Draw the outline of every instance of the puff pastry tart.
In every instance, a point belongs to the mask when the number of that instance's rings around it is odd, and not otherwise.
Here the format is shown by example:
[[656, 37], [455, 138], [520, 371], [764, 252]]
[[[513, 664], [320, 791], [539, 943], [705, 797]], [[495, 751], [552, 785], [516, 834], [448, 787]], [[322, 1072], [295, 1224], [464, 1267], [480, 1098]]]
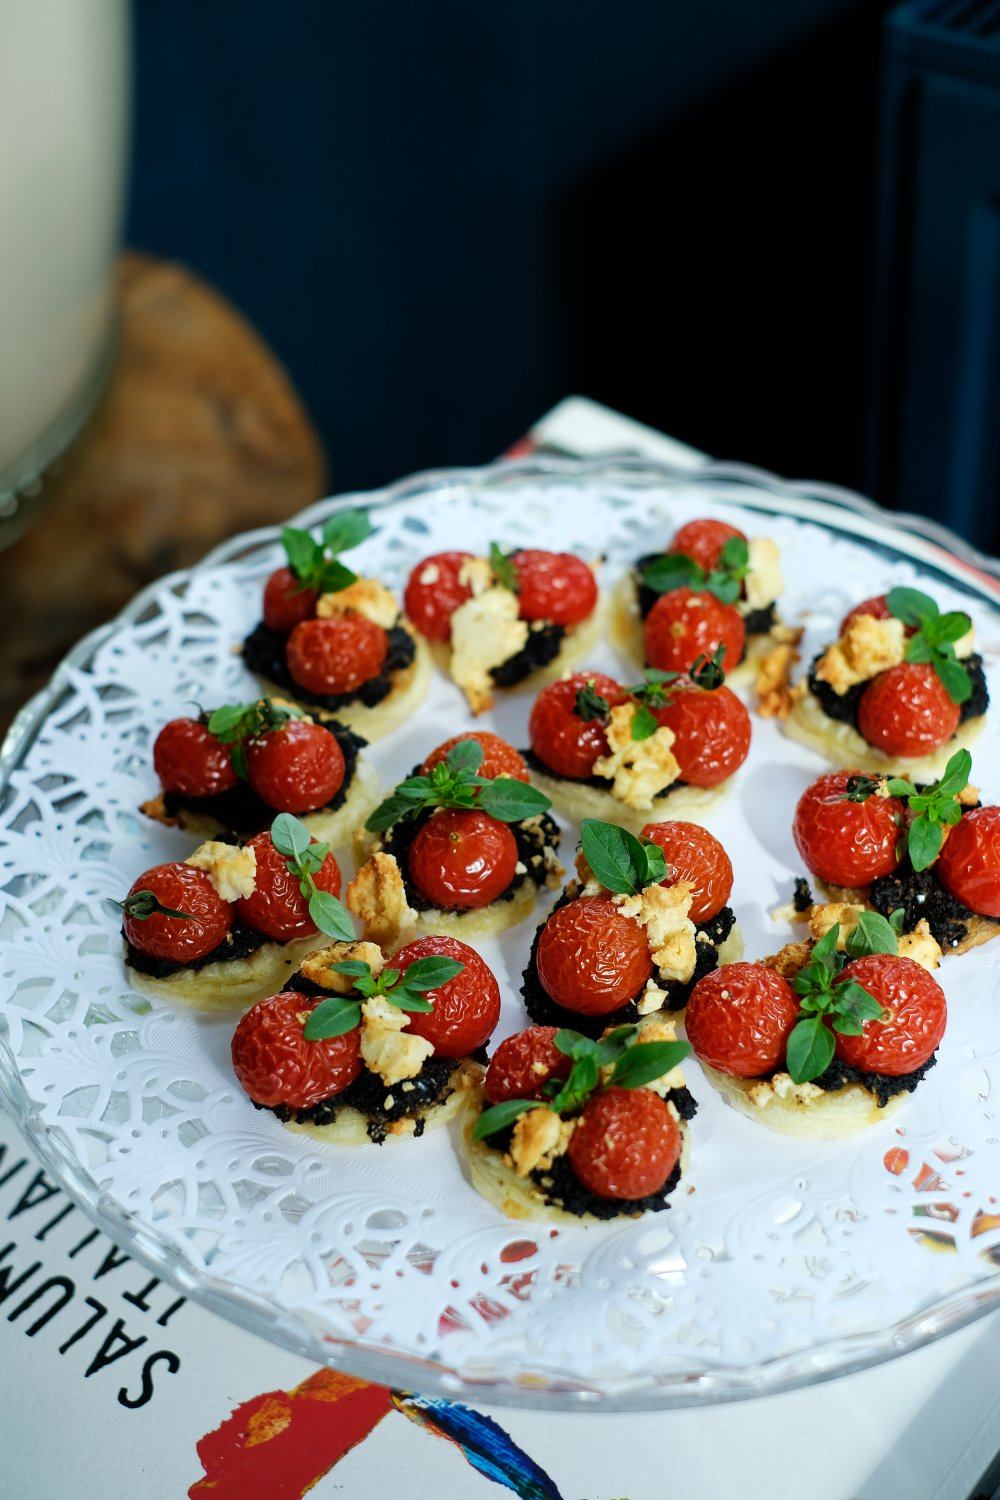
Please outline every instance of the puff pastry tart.
[[641, 840], [616, 825], [586, 819], [582, 825], [578, 873], [535, 936], [521, 988], [529, 1016], [538, 1024], [571, 1026], [594, 1037], [609, 1025], [634, 1022], [651, 1011], [682, 1009], [698, 977], [741, 956], [743, 940], [728, 901], [732, 886], [732, 868], [724, 849], [706, 829], [681, 822], [648, 825]]
[[747, 538], [743, 532], [723, 521], [705, 518], [681, 525], [666, 552], [643, 555], [615, 588], [612, 606], [613, 633], [616, 644], [630, 659], [655, 668], [686, 672], [698, 656], [712, 656], [723, 647], [725, 670], [733, 682], [749, 681], [762, 658], [788, 635], [776, 608], [783, 586], [778, 545], [769, 538]]
[[533, 706], [529, 723], [530, 751], [526, 757], [534, 780], [566, 815], [576, 821], [589, 817], [615, 821], [637, 832], [648, 819], [660, 815], [699, 820], [721, 800], [749, 751], [752, 725], [745, 706], [726, 685], [719, 659], [695, 662], [689, 674], [646, 669], [642, 682], [628, 688], [602, 673], [579, 671], [545, 687]]
[[242, 653], [248, 668], [264, 681], [268, 692], [289, 698], [307, 711], [325, 712], [370, 740], [381, 738], [406, 719], [424, 699], [429, 681], [429, 660], [424, 644], [401, 613], [393, 594], [375, 579], [359, 577], [340, 560], [341, 553], [365, 540], [372, 530], [363, 512], [340, 512], [324, 525], [320, 541], [305, 531], [285, 526], [281, 535], [288, 561], [268, 577], [263, 594], [263, 618], [243, 643]]
[[226, 705], [194, 718], [171, 719], [158, 733], [152, 757], [162, 790], [141, 808], [149, 817], [199, 834], [248, 836], [269, 828], [276, 814], [285, 811], [302, 817], [315, 838], [342, 843], [378, 801], [377, 779], [362, 754], [367, 741], [338, 720], [319, 713], [308, 714], [288, 701], [264, 698], [253, 703]]
[[465, 944], [446, 935], [422, 938], [400, 950], [389, 968], [378, 946], [367, 942], [338, 942], [309, 956], [281, 993], [262, 999], [239, 1020], [232, 1042], [232, 1062], [238, 1080], [256, 1106], [273, 1111], [290, 1129], [306, 1131], [327, 1142], [351, 1146], [422, 1134], [456, 1116], [468, 1103], [483, 1073], [484, 1047], [499, 1018], [501, 1002], [497, 980], [480, 956]]
[[928, 780], [940, 774], [953, 751], [969, 744], [982, 727], [990, 699], [981, 656], [976, 653], [971, 618], [960, 610], [941, 615], [935, 600], [920, 591], [901, 587], [857, 605], [842, 620], [839, 638], [815, 657], [806, 676], [791, 692], [784, 715], [785, 731], [843, 768], [892, 773]]
[[894, 929], [879, 915], [869, 912], [845, 938], [836, 922], [820, 941], [792, 944], [760, 963], [741, 962], [707, 975], [696, 984], [684, 1016], [688, 1038], [710, 1081], [736, 1110], [777, 1132], [809, 1139], [831, 1139], [851, 1135], [890, 1116], [913, 1092], [934, 1062], [947, 1020], [946, 996], [933, 976], [917, 959], [897, 954]]
[[792, 831], [799, 852], [823, 899], [814, 902], [807, 880], [797, 881], [794, 901], [777, 915], [807, 922], [815, 938], [836, 920], [848, 931], [865, 910], [874, 910], [888, 919], [899, 936], [900, 950], [914, 955], [917, 944], [927, 953], [961, 954], [1000, 934], [1000, 807], [980, 804], [977, 788], [970, 786], [971, 756], [965, 749], [955, 753], [939, 781], [917, 785], [902, 778], [841, 771], [820, 777], [798, 799]]
[[697, 1110], [679, 1065], [690, 1049], [676, 1039], [673, 1021], [659, 1016], [608, 1031], [598, 1042], [572, 1030], [536, 1025], [503, 1041], [496, 1050], [463, 1131], [462, 1148], [473, 1187], [510, 1218], [569, 1224], [635, 1217], [666, 1208], [689, 1159], [688, 1124]]
[[405, 592], [405, 608], [441, 666], [463, 691], [474, 715], [491, 708], [496, 690], [524, 686], [532, 687], [561, 673], [597, 641], [600, 624], [599, 594], [594, 570], [575, 555], [527, 548], [507, 554], [493, 543], [488, 559], [464, 552], [442, 552], [423, 559], [412, 571]]
[[207, 840], [184, 861], [159, 864], [140, 875], [119, 907], [122, 913], [127, 972], [134, 987], [151, 995], [204, 1009], [242, 1006], [278, 988], [297, 969], [302, 958], [330, 936], [343, 940], [355, 937], [353, 922], [339, 900], [342, 873], [328, 845], [313, 840], [303, 822], [281, 813], [268, 830], [242, 844]]
[[528, 915], [541, 888], [558, 886], [564, 871], [556, 858], [560, 831], [548, 813], [549, 799], [529, 783], [527, 769], [519, 753], [497, 735], [485, 732], [458, 736], [438, 747], [370, 816], [356, 842], [359, 858], [366, 860], [348, 889], [347, 904], [363, 923], [365, 934], [391, 952], [416, 932], [442, 932], [465, 938], [498, 934]]

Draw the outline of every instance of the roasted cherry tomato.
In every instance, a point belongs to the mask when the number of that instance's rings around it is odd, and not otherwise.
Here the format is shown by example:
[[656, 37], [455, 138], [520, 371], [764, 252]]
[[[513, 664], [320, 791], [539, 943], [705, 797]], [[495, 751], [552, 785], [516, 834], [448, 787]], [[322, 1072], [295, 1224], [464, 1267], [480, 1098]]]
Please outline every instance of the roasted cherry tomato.
[[433, 1007], [429, 1012], [408, 1012], [409, 1020], [408, 1031], [430, 1042], [436, 1055], [451, 1058], [458, 1058], [474, 1052], [486, 1043], [496, 1026], [500, 1016], [501, 998], [497, 980], [485, 962], [475, 950], [459, 940], [449, 936], [431, 935], [407, 944], [393, 956], [390, 964], [404, 974], [410, 965], [420, 959], [432, 956], [442, 956], [461, 962], [464, 966], [461, 972], [441, 986], [424, 994]]
[[701, 825], [679, 820], [648, 823], [642, 830], [641, 837], [652, 841], [662, 849], [668, 864], [668, 875], [663, 884], [671, 884], [678, 880], [688, 881], [692, 887], [691, 920], [697, 923], [710, 921], [726, 906], [733, 887], [733, 868], [727, 852], [716, 837]]
[[542, 1099], [546, 1097], [542, 1086], [551, 1078], [566, 1079], [572, 1066], [572, 1060], [555, 1046], [556, 1027], [534, 1025], [507, 1038], [499, 1044], [488, 1066], [484, 1084], [485, 1095], [491, 1105], [510, 1099]]
[[451, 738], [433, 750], [421, 766], [421, 774], [426, 775], [438, 764], [445, 760], [449, 751], [457, 744], [465, 740], [475, 740], [483, 749], [483, 759], [477, 774], [490, 778], [504, 776], [527, 782], [529, 778], [528, 768], [523, 758], [516, 749], [500, 736], [488, 731], [469, 731]]
[[299, 686], [314, 694], [327, 696], [354, 692], [382, 671], [388, 648], [386, 631], [360, 614], [348, 612], [329, 618], [307, 620], [294, 628], [286, 644], [286, 659], [291, 676]]
[[568, 1158], [575, 1175], [587, 1189], [601, 1198], [634, 1200], [661, 1191], [677, 1164], [681, 1149], [680, 1128], [662, 1098], [648, 1089], [609, 1088], [589, 1098], [569, 1139]]
[[278, 633], [287, 634], [298, 624], [312, 617], [315, 611], [317, 596], [315, 589], [303, 586], [290, 568], [283, 566], [271, 574], [264, 588], [263, 603], [263, 617], [266, 627]]
[[218, 741], [200, 721], [189, 718], [178, 718], [168, 722], [157, 735], [153, 750], [154, 769], [164, 788], [169, 791], [191, 797], [204, 797], [224, 792], [237, 784], [238, 778], [232, 766], [229, 748]]
[[[174, 963], [189, 963], [208, 955], [223, 941], [231, 925], [233, 909], [218, 894], [207, 873], [184, 863], [171, 862], [155, 866], [138, 877], [128, 894], [123, 922], [126, 937], [133, 947], [146, 955]], [[162, 906], [170, 910], [185, 913], [185, 917], [171, 917], [158, 912], [143, 919], [129, 914], [128, 909], [133, 897], [141, 892], [150, 892]]]
[[681, 526], [675, 534], [668, 550], [669, 554], [681, 554], [692, 559], [706, 572], [710, 573], [719, 566], [722, 551], [726, 542], [733, 539], [748, 540], [743, 532], [723, 521], [705, 518], [691, 521]]
[[883, 1019], [865, 1020], [859, 1037], [835, 1033], [837, 1056], [848, 1065], [867, 1071], [896, 1076], [904, 1075], [922, 1066], [938, 1047], [945, 1030], [948, 1009], [944, 993], [934, 977], [912, 959], [891, 954], [877, 953], [853, 960], [844, 967], [839, 982], [854, 979], [883, 1006]]
[[451, 634], [451, 615], [473, 595], [471, 585], [459, 580], [463, 566], [473, 555], [459, 550], [429, 555], [412, 570], [404, 594], [405, 612], [414, 625], [430, 641], [449, 642]]
[[955, 734], [960, 720], [959, 705], [951, 699], [931, 665], [905, 662], [892, 667], [875, 677], [862, 693], [858, 707], [858, 729], [867, 742], [889, 756], [917, 757], [929, 754], [941, 746]]
[[553, 911], [542, 929], [537, 948], [537, 973], [544, 990], [558, 1005], [585, 1015], [607, 1014], [637, 997], [652, 974], [652, 958], [644, 929], [633, 919], [624, 916], [609, 898], [585, 895]]
[[1000, 807], [991, 805], [973, 809], [963, 815], [960, 822], [950, 828], [942, 851], [934, 866], [934, 872], [947, 891], [975, 912], [983, 916], [1000, 919]]
[[231, 1044], [233, 1068], [243, 1089], [257, 1104], [272, 1108], [283, 1105], [292, 1110], [304, 1110], [343, 1092], [362, 1072], [359, 1027], [333, 1038], [310, 1041], [303, 1038], [303, 1028], [309, 1013], [321, 1003], [321, 997], [307, 997], [295, 991], [287, 991], [258, 1001], [239, 1019]]
[[687, 679], [682, 679], [669, 687], [670, 703], [653, 711], [658, 723], [669, 727], [674, 733], [673, 753], [679, 765], [681, 779], [694, 786], [713, 787], [728, 779], [744, 762], [749, 752], [752, 731], [750, 717], [741, 701], [725, 684], [713, 689], [703, 688]]
[[745, 625], [737, 609], [720, 601], [710, 592], [681, 587], [664, 593], [657, 599], [645, 621], [643, 629], [644, 652], [647, 663], [656, 669], [686, 673], [700, 656], [710, 660], [721, 645], [724, 649], [723, 670], [728, 674], [738, 665], [743, 655], [745, 643]]
[[529, 722], [531, 749], [543, 764], [560, 775], [574, 779], [586, 779], [593, 774], [594, 761], [608, 754], [608, 743], [603, 720], [599, 717], [584, 719], [577, 709], [578, 695], [587, 688], [614, 708], [628, 701], [628, 694], [624, 687], [602, 673], [578, 672], [547, 685], [540, 693], [532, 709]]
[[886, 595], [872, 597], [861, 602], [846, 613], [840, 624], [840, 635], [843, 636], [851, 622], [856, 618], [863, 616], [869, 616], [878, 620], [884, 620], [892, 618]]
[[846, 798], [847, 784], [857, 773], [838, 771], [821, 776], [809, 786], [799, 799], [793, 821], [793, 835], [796, 846], [808, 870], [827, 884], [852, 888], [865, 886], [875, 879], [892, 873], [899, 865], [899, 846], [904, 807], [900, 799], [873, 794], [860, 803]]
[[525, 620], [543, 620], [565, 627], [576, 626], [592, 614], [597, 602], [598, 590], [593, 572], [583, 560], [571, 554], [529, 549], [515, 553], [512, 560], [518, 577], [519, 615]]
[[443, 809], [437, 812], [423, 825], [410, 846], [407, 862], [408, 876], [424, 899], [445, 910], [469, 910], [487, 906], [501, 895], [514, 879], [518, 856], [517, 845], [509, 826], [479, 811]]
[[690, 1043], [699, 1059], [722, 1073], [750, 1079], [765, 1076], [784, 1065], [787, 1040], [799, 1017], [799, 1001], [786, 979], [759, 963], [738, 962], [709, 973], [696, 983], [688, 1000], [684, 1021]]
[[[317, 930], [308, 913], [308, 897], [301, 892], [299, 878], [289, 870], [285, 857], [274, 847], [269, 832], [262, 832], [249, 841], [248, 846], [254, 849], [256, 860], [255, 888], [251, 896], [239, 900], [235, 907], [243, 921], [274, 941], [285, 942], [315, 934]], [[313, 877], [317, 888], [339, 898], [341, 888], [341, 871], [332, 853], [327, 853], [323, 864]]]
[[249, 782], [262, 800], [275, 810], [295, 814], [305, 813], [323, 807], [335, 797], [343, 783], [346, 769], [344, 756], [336, 737], [324, 727], [306, 720], [291, 719], [280, 728], [248, 744], [246, 752]]

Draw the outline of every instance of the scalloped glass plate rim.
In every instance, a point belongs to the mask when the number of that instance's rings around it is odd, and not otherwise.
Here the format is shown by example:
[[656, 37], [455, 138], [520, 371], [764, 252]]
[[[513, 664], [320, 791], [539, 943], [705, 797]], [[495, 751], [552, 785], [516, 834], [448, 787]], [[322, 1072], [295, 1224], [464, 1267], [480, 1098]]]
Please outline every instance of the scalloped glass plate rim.
[[[1000, 1270], [934, 1300], [891, 1327], [835, 1338], [756, 1364], [612, 1380], [590, 1386], [561, 1380], [550, 1370], [537, 1381], [527, 1375], [506, 1384], [459, 1375], [440, 1364], [364, 1342], [337, 1339], [252, 1294], [190, 1269], [172, 1245], [150, 1233], [128, 1211], [97, 1189], [79, 1162], [40, 1119], [5, 1041], [0, 1037], [0, 1097], [46, 1169], [93, 1222], [144, 1265], [195, 1302], [255, 1334], [310, 1359], [378, 1383], [487, 1404], [566, 1410], [639, 1411], [709, 1405], [791, 1390], [870, 1367], [926, 1345], [1000, 1307]], [[540, 456], [495, 463], [481, 468], [428, 470], [376, 491], [355, 492], [320, 500], [292, 518], [297, 525], [312, 525], [335, 510], [361, 505], [371, 508], [420, 495], [442, 501], [465, 490], [524, 482], [596, 480], [703, 488], [763, 512], [786, 514], [849, 531], [843, 512], [864, 518], [866, 531], [978, 592], [989, 604], [1000, 605], [1000, 564], [929, 518], [884, 511], [862, 495], [838, 486], [784, 479], [752, 466], [707, 461], [691, 469], [625, 455], [579, 460]], [[238, 535], [216, 547], [194, 566], [159, 579], [138, 594], [113, 620], [86, 635], [65, 657], [46, 686], [18, 712], [0, 748], [0, 792], [66, 685], [67, 673], [88, 663], [101, 643], [141, 615], [154, 593], [203, 569], [246, 559], [254, 550], [277, 540], [279, 525]]]

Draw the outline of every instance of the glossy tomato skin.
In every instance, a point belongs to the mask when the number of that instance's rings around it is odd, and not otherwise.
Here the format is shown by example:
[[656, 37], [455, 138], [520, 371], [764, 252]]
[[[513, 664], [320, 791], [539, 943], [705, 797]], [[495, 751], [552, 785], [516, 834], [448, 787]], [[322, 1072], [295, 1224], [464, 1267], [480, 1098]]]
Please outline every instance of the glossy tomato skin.
[[732, 864], [724, 847], [714, 835], [699, 825], [679, 819], [645, 824], [640, 836], [655, 843], [663, 850], [668, 866], [668, 875], [663, 884], [668, 885], [680, 880], [688, 881], [692, 887], [691, 920], [697, 923], [710, 921], [726, 906], [732, 891], [734, 877]]
[[293, 571], [287, 567], [281, 567], [271, 574], [265, 585], [263, 597], [263, 620], [268, 628], [280, 634], [287, 634], [298, 624], [314, 616], [317, 597], [315, 589], [302, 586]]
[[470, 731], [451, 737], [430, 753], [421, 766], [421, 774], [426, 775], [438, 764], [446, 760], [449, 751], [457, 744], [466, 740], [473, 740], [483, 748], [483, 759], [477, 775], [492, 778], [503, 776], [526, 782], [530, 779], [527, 766], [523, 758], [515, 748], [498, 735], [489, 731]]
[[123, 925], [126, 937], [133, 947], [151, 957], [180, 964], [193, 962], [210, 954], [224, 939], [232, 923], [232, 907], [218, 895], [207, 873], [184, 863], [172, 862], [159, 865], [141, 874], [131, 887], [129, 898], [141, 891], [150, 891], [165, 908], [191, 914], [183, 919], [155, 914], [143, 920], [124, 914]]
[[250, 784], [264, 802], [277, 811], [301, 814], [323, 807], [335, 797], [343, 784], [346, 768], [344, 756], [336, 737], [322, 726], [308, 721], [292, 719], [278, 729], [248, 744], [246, 750], [247, 768]]
[[[256, 856], [255, 889], [251, 896], [237, 901], [236, 909], [243, 921], [274, 941], [284, 942], [313, 935], [317, 930], [308, 913], [308, 898], [301, 892], [299, 879], [289, 870], [285, 859], [273, 845], [269, 832], [262, 832], [247, 842]], [[341, 871], [332, 853], [328, 853], [322, 866], [313, 877], [317, 888], [339, 898], [341, 888]]]
[[885, 620], [892, 617], [886, 594], [869, 598], [856, 605], [844, 615], [840, 625], [840, 635], [843, 636], [854, 619], [863, 616], [869, 616], [879, 620]]
[[723, 670], [728, 674], [739, 664], [745, 648], [745, 625], [737, 609], [721, 602], [710, 592], [681, 587], [664, 593], [656, 601], [643, 626], [644, 655], [649, 666], [662, 670], [686, 673], [700, 656], [710, 660], [720, 646], [724, 647]]
[[517, 844], [508, 826], [477, 810], [443, 809], [434, 813], [417, 834], [410, 846], [407, 863], [408, 876], [423, 898], [446, 910], [471, 910], [487, 906], [501, 895], [513, 881], [518, 857]]
[[685, 1027], [693, 1050], [701, 1060], [722, 1073], [745, 1078], [761, 1078], [784, 1066], [787, 1040], [798, 1019], [799, 1003], [794, 991], [784, 978], [762, 964], [738, 962], [709, 973], [697, 982], [689, 998], [685, 1016]]
[[565, 1080], [572, 1066], [571, 1060], [555, 1046], [556, 1027], [535, 1025], [507, 1038], [499, 1044], [490, 1061], [484, 1083], [485, 1096], [491, 1105], [510, 1099], [545, 1099], [543, 1085], [551, 1078]]
[[302, 1034], [307, 1015], [321, 1003], [321, 997], [308, 997], [291, 990], [257, 1001], [240, 1019], [232, 1039], [231, 1052], [234, 1071], [245, 1092], [259, 1105], [272, 1108], [283, 1105], [292, 1110], [304, 1110], [341, 1093], [361, 1074], [360, 1027], [333, 1038], [309, 1041]]
[[944, 991], [930, 973], [910, 958], [887, 954], [874, 954], [850, 961], [842, 972], [840, 983], [853, 978], [884, 1007], [884, 1020], [865, 1020], [860, 1036], [849, 1036], [835, 1032], [837, 1057], [850, 1066], [891, 1076], [905, 1075], [926, 1063], [938, 1046], [944, 1033], [947, 1017], [947, 1007]]
[[897, 798], [872, 795], [863, 802], [849, 801], [845, 795], [850, 778], [862, 773], [839, 771], [822, 775], [809, 786], [799, 799], [793, 821], [793, 839], [808, 871], [828, 884], [853, 888], [866, 886], [876, 879], [894, 872], [900, 861], [900, 839], [904, 813], [903, 803]]
[[165, 790], [190, 797], [206, 797], [227, 791], [237, 784], [238, 778], [232, 764], [229, 748], [219, 742], [199, 720], [178, 717], [164, 725], [157, 736], [153, 750], [154, 769]]
[[569, 1141], [568, 1158], [575, 1175], [586, 1188], [599, 1197], [620, 1200], [635, 1200], [660, 1191], [678, 1163], [681, 1149], [681, 1131], [662, 1098], [647, 1088], [629, 1089], [613, 1086], [592, 1096], [585, 1105]]
[[307, 620], [295, 626], [286, 644], [286, 658], [290, 674], [297, 685], [312, 693], [325, 696], [354, 692], [367, 682], [381, 673], [388, 650], [387, 634], [381, 627], [358, 613], [349, 612], [329, 618]]
[[680, 778], [692, 786], [714, 787], [726, 780], [743, 764], [749, 752], [752, 730], [750, 716], [740, 699], [725, 685], [712, 689], [703, 689], [685, 678], [669, 687], [670, 703], [653, 711], [659, 724], [669, 727], [674, 733], [673, 753], [680, 768]]
[[942, 850], [934, 866], [934, 871], [944, 888], [973, 911], [983, 916], [1000, 919], [1000, 807], [991, 805], [973, 809], [963, 815], [960, 822], [950, 829]]
[[891, 756], [917, 757], [933, 752], [955, 734], [960, 720], [960, 708], [949, 696], [931, 665], [905, 662], [892, 667], [875, 677], [862, 694], [858, 706], [858, 728], [864, 739], [874, 747]]
[[404, 607], [407, 616], [427, 640], [446, 643], [451, 638], [451, 615], [472, 596], [472, 586], [459, 580], [463, 566], [473, 555], [462, 551], [447, 551], [427, 556], [412, 570], [404, 594]]
[[619, 683], [601, 673], [578, 672], [549, 684], [539, 693], [531, 712], [529, 730], [531, 749], [544, 765], [564, 777], [584, 780], [592, 775], [594, 762], [608, 753], [608, 743], [604, 725], [600, 719], [583, 720], [576, 711], [577, 694], [588, 685], [613, 708], [628, 701], [628, 693]]
[[644, 929], [633, 919], [623, 916], [609, 898], [598, 896], [582, 896], [553, 911], [544, 925], [538, 941], [536, 960], [539, 981], [549, 997], [562, 1007], [589, 1016], [608, 1014], [637, 997], [652, 974], [652, 959]]
[[743, 532], [723, 521], [707, 518], [690, 521], [681, 526], [675, 534], [668, 550], [670, 554], [681, 554], [694, 560], [707, 574], [719, 567], [723, 548], [726, 542], [733, 539], [748, 540]]
[[592, 614], [597, 602], [598, 590], [593, 572], [583, 560], [571, 554], [529, 549], [515, 553], [512, 560], [518, 577], [519, 617], [528, 620], [543, 620], [565, 627], [578, 625]]
[[468, 945], [450, 936], [430, 935], [407, 944], [392, 957], [390, 965], [404, 974], [410, 965], [423, 957], [444, 956], [463, 963], [463, 970], [443, 985], [424, 994], [434, 1008], [429, 1012], [409, 1012], [408, 1032], [422, 1037], [433, 1045], [435, 1056], [458, 1058], [474, 1052], [488, 1041], [499, 1020], [501, 1005], [500, 990], [495, 976], [480, 955]]

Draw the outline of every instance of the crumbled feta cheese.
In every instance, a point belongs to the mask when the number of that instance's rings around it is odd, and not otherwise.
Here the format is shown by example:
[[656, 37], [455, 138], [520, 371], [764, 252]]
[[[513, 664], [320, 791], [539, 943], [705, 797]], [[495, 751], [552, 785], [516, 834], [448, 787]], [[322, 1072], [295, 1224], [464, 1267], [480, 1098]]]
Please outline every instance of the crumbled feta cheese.
[[819, 941], [835, 924], [839, 924], [839, 932], [837, 945], [838, 951], [844, 951], [846, 939], [856, 926], [860, 915], [866, 909], [863, 904], [856, 904], [844, 902], [833, 902], [813, 905], [808, 915], [809, 931], [813, 941]]
[[594, 762], [593, 773], [612, 781], [611, 794], [630, 807], [640, 810], [652, 809], [654, 798], [679, 777], [680, 768], [671, 748], [675, 737], [672, 730], [663, 725], [645, 740], [632, 739], [632, 723], [639, 706], [632, 701], [612, 708], [606, 732], [610, 753]]
[[[677, 1040], [676, 1022], [673, 1018], [657, 1013], [642, 1023], [637, 1040], [639, 1044], [658, 1042], [671, 1042]], [[685, 1082], [683, 1070], [679, 1064], [666, 1073], [648, 1082], [642, 1086], [663, 1097], [672, 1090], [682, 1088]]]
[[778, 546], [771, 538], [750, 538], [748, 546], [748, 568], [745, 578], [745, 613], [766, 608], [777, 600], [782, 591], [783, 583]]
[[433, 1044], [425, 1039], [405, 1032], [410, 1020], [405, 1012], [392, 1005], [382, 996], [373, 996], [362, 1003], [360, 1048], [362, 1059], [369, 1070], [376, 1073], [388, 1087], [417, 1076], [421, 1070], [425, 1061], [433, 1052]]
[[450, 671], [455, 682], [463, 690], [474, 715], [483, 712], [492, 705], [494, 685], [490, 672], [522, 650], [528, 638], [528, 623], [518, 617], [518, 598], [509, 590], [495, 585], [465, 601], [452, 615], [451, 624], [452, 649]]
[[954, 649], [957, 657], [962, 658], [966, 658], [972, 654], [975, 648], [975, 634], [974, 627], [970, 626], [969, 631], [956, 642], [954, 644]]
[[439, 581], [441, 575], [439, 566], [435, 563], [431, 562], [426, 564], [421, 570], [418, 575], [418, 582], [423, 585], [429, 586]]
[[575, 1124], [573, 1120], [563, 1121], [557, 1113], [545, 1105], [525, 1112], [516, 1118], [509, 1151], [509, 1160], [518, 1176], [525, 1177], [537, 1168], [545, 1169], [551, 1166], [555, 1157], [565, 1152]]
[[689, 915], [693, 890], [689, 882], [679, 881], [669, 887], [654, 883], [635, 895], [612, 895], [612, 901], [624, 915], [638, 921], [645, 929], [653, 960], [663, 981], [674, 980], [685, 982], [691, 978], [696, 964], [695, 927]]
[[761, 717], [784, 719], [788, 717], [792, 707], [791, 673], [800, 656], [795, 643], [786, 642], [775, 645], [761, 660], [757, 670], [756, 689], [758, 700], [758, 711]]
[[346, 892], [346, 903], [350, 911], [361, 920], [365, 937], [385, 950], [392, 951], [404, 944], [415, 933], [417, 914], [409, 906], [401, 873], [394, 857], [383, 852], [376, 852], [358, 871]]
[[367, 963], [376, 978], [381, 972], [385, 963], [381, 950], [372, 942], [359, 941], [355, 942], [335, 942], [309, 955], [302, 961], [301, 972], [307, 979], [333, 993], [348, 994], [354, 987], [354, 980], [349, 976], [337, 972], [335, 965], [350, 960]]
[[668, 999], [667, 993], [650, 977], [641, 995], [637, 999], [636, 1004], [638, 1015], [643, 1016], [659, 1011]]
[[912, 932], [901, 935], [898, 942], [898, 952], [900, 956], [908, 957], [929, 971], [936, 969], [939, 965], [943, 950], [934, 938], [926, 919], [921, 918]]
[[883, 620], [867, 615], [860, 615], [853, 619], [842, 637], [824, 653], [816, 667], [816, 676], [831, 686], [836, 693], [842, 694], [857, 683], [864, 682], [904, 660], [906, 642], [905, 629], [902, 621], [893, 617]]
[[316, 615], [320, 618], [327, 618], [350, 611], [360, 614], [386, 631], [392, 627], [399, 617], [399, 609], [393, 594], [378, 581], [359, 577], [355, 582], [338, 591], [320, 595], [316, 604]]
[[232, 902], [250, 897], [255, 890], [256, 854], [252, 847], [243, 848], [212, 840], [202, 843], [184, 862], [206, 873], [222, 900]]
[[463, 560], [459, 570], [458, 579], [460, 584], [471, 589], [473, 596], [477, 597], [482, 594], [494, 584], [494, 575], [489, 562], [485, 557], [471, 556]]

